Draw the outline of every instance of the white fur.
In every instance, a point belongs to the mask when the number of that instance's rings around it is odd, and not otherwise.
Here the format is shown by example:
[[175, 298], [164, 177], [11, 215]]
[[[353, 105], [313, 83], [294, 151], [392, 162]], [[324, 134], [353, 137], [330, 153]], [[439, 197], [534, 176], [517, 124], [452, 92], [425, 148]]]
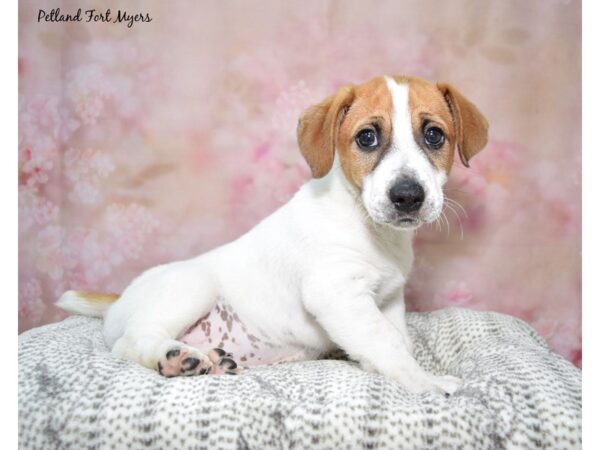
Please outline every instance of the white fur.
[[460, 383], [456, 378], [435, 376], [421, 369], [411, 354], [411, 343], [405, 326], [403, 288], [413, 263], [412, 231], [379, 224], [371, 219], [389, 210], [387, 190], [394, 177], [408, 170], [419, 178], [427, 188], [429, 214], [433, 215], [440, 210], [438, 194], [440, 179], [415, 146], [407, 114], [408, 88], [391, 82], [390, 86], [394, 103], [394, 136], [393, 149], [367, 181], [362, 197], [345, 178], [337, 160], [327, 177], [308, 181], [290, 201], [237, 240], [192, 259], [150, 269], [132, 282], [105, 315], [104, 337], [114, 353], [153, 368], [183, 330], [210, 310], [217, 299], [230, 305], [248, 327], [258, 329], [275, 345], [288, 346], [291, 352], [300, 350], [306, 358], [312, 358], [339, 345], [366, 369], [376, 371], [399, 381], [412, 391], [453, 392]]

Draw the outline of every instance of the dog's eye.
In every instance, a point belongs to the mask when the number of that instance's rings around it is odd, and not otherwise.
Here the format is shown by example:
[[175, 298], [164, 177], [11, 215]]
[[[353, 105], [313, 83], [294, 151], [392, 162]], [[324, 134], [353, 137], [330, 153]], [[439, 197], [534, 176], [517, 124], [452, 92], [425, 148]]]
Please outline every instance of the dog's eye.
[[372, 129], [362, 129], [356, 136], [356, 141], [359, 147], [364, 150], [372, 150], [376, 148], [379, 144], [378, 137], [376, 130]]
[[445, 140], [445, 136], [442, 130], [438, 127], [432, 126], [424, 130], [424, 136], [425, 142], [430, 148], [435, 149], [439, 149], [443, 144]]

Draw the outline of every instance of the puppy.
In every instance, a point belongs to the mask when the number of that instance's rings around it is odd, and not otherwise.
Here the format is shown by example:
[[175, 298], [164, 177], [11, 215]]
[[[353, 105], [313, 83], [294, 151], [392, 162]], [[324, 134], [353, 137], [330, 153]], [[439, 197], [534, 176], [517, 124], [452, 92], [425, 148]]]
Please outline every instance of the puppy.
[[452, 393], [460, 386], [460, 380], [452, 376], [437, 376], [424, 371], [412, 356], [412, 343], [406, 327], [403, 290], [413, 262], [412, 239], [414, 230], [424, 223], [434, 222], [443, 210], [443, 188], [452, 167], [455, 147], [464, 165], [487, 144], [487, 121], [473, 104], [449, 84], [433, 84], [411, 76], [383, 76], [359, 85], [348, 85], [302, 114], [296, 131], [300, 150], [311, 169], [313, 178], [300, 188], [290, 201], [238, 239], [192, 259], [154, 267], [136, 278], [118, 298], [68, 291], [57, 304], [68, 311], [104, 317], [104, 337], [113, 354], [154, 369], [167, 376], [237, 372], [237, 363], [246, 366], [312, 359], [339, 347], [364, 368], [398, 381], [410, 391]]

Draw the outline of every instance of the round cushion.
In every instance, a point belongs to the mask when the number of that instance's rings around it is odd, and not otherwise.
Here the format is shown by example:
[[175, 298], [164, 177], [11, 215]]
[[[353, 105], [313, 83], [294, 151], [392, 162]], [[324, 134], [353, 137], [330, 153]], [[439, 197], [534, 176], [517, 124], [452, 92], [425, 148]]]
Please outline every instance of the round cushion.
[[469, 449], [516, 448], [536, 448], [571, 449], [581, 447], [581, 371], [549, 348], [540, 336], [523, 321], [506, 315], [452, 308], [429, 313], [407, 313], [408, 328], [414, 341], [415, 356], [423, 368], [437, 374], [451, 374], [464, 379], [464, 385], [449, 398], [431, 393], [416, 395], [407, 392], [402, 385], [377, 374], [365, 372], [352, 361], [326, 360], [290, 363], [251, 369], [238, 376], [229, 375], [164, 378], [154, 371], [111, 355], [103, 342], [101, 320], [78, 316], [22, 333], [19, 338], [19, 437], [21, 449], [71, 448], [76, 449], [262, 449], [277, 448], [311, 449], [326, 448], [338, 449], [371, 448], [376, 449], [457, 448]]

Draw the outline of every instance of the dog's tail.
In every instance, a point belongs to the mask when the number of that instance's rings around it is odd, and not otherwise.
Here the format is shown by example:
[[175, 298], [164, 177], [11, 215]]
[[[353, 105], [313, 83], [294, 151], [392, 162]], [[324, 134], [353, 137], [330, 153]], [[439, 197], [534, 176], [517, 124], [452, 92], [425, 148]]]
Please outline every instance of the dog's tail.
[[115, 302], [119, 297], [119, 295], [111, 294], [104, 294], [87, 292], [83, 292], [70, 290], [64, 293], [59, 299], [56, 304], [59, 307], [71, 313], [95, 317], [102, 317], [111, 304]]

